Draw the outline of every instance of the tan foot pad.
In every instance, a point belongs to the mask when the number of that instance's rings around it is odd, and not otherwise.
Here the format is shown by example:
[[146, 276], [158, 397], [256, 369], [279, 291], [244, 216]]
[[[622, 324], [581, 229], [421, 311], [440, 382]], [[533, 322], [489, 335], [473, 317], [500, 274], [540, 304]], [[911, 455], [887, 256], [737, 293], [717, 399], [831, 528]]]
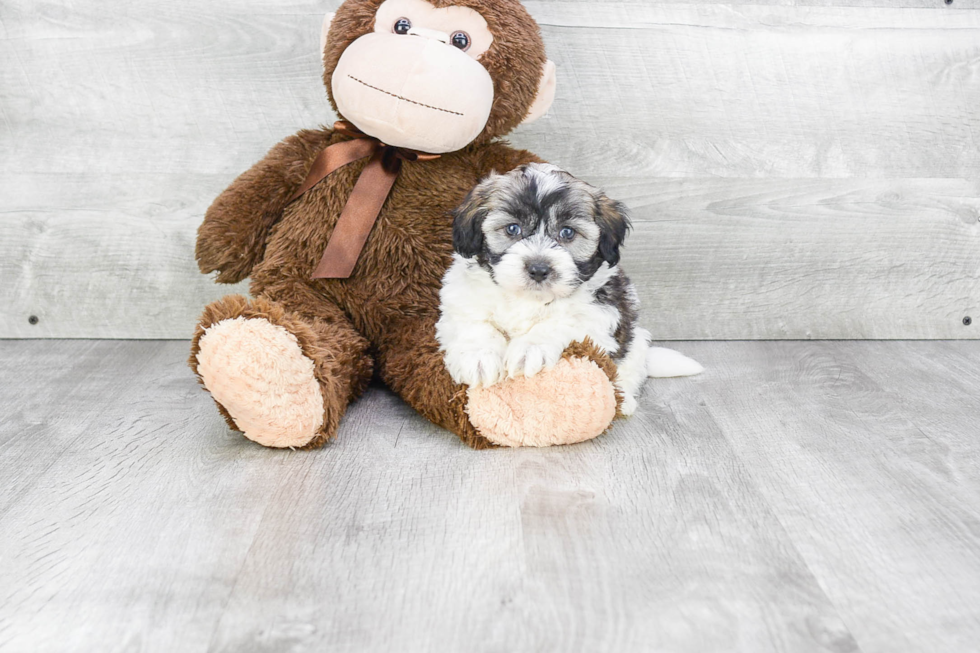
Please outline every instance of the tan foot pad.
[[313, 439], [322, 424], [324, 412], [322, 395], [314, 373], [313, 361], [304, 355], [295, 336], [283, 328], [260, 318], [250, 319], [240, 317], [222, 321], [207, 329], [200, 341], [199, 371], [206, 387], [217, 401], [226, 409], [247, 438], [268, 447], [284, 448], [305, 446]]
[[577, 358], [561, 360], [553, 369], [528, 378], [519, 377], [490, 387], [469, 389], [467, 411], [472, 424], [483, 437], [500, 446], [515, 447], [525, 446], [536, 447], [578, 443], [595, 438], [606, 430], [616, 414], [615, 389], [607, 376], [592, 360]]

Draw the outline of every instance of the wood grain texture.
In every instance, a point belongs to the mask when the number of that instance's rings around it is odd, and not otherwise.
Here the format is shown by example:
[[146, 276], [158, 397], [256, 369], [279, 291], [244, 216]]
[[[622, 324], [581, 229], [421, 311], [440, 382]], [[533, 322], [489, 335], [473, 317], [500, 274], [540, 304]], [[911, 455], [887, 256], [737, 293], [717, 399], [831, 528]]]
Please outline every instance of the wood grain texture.
[[262, 450], [228, 431], [185, 367], [183, 342], [0, 341], [0, 405], [7, 406], [0, 428], [0, 651], [436, 651], [734, 651], [925, 652], [971, 650], [980, 635], [980, 445], [977, 428], [978, 343], [684, 343], [681, 348], [708, 365], [703, 377], [649, 382], [638, 415], [595, 442], [560, 449], [474, 452], [424, 420], [384, 389], [374, 388], [347, 414], [338, 440], [317, 453]]
[[[549, 118], [521, 129], [515, 141], [583, 174], [754, 177], [975, 177], [980, 165], [975, 136], [978, 130], [980, 11], [916, 9], [608, 2], [566, 2], [550, 0], [527, 3], [543, 27], [549, 51], [564, 81]], [[333, 119], [320, 84], [317, 38], [322, 9], [319, 5], [215, 2], [204, 9], [188, 0], [162, 6], [148, 2], [120, 3], [108, 21], [105, 4], [75, 3], [69, 11], [61, 3], [12, 0], [5, 4], [4, 67], [0, 68], [8, 142], [2, 167], [3, 172], [99, 172], [238, 173], [286, 134]]]
[[579, 174], [620, 176], [801, 178], [806, 177], [976, 177], [980, 169], [980, 112], [980, 13], [973, 11], [830, 7], [805, 7], [556, 2], [529, 3], [540, 21], [561, 79], [556, 105], [547, 120], [525, 127], [520, 138], [547, 159], [557, 161]]
[[[15, 407], [0, 426], [0, 477], [14, 480], [16, 488], [0, 497], [0, 651], [207, 650], [211, 624], [225, 602], [271, 494], [266, 491], [279, 477], [283, 468], [257, 449], [224, 448], [214, 439], [200, 439], [200, 430], [220, 430], [220, 418], [202, 398], [181, 357], [186, 343], [52, 343], [39, 341], [28, 344], [0, 342], [3, 381], [0, 391], [2, 405]], [[34, 378], [36, 385], [13, 381]]]
[[[625, 249], [624, 267], [640, 289], [644, 304], [643, 322], [661, 339], [843, 338], [977, 338], [980, 322], [965, 328], [963, 317], [980, 315], [977, 275], [980, 270], [980, 184], [971, 180], [687, 180], [592, 178], [631, 206], [636, 228]], [[41, 207], [21, 208], [0, 220], [0, 239], [6, 251], [0, 262], [0, 276], [14, 283], [0, 288], [8, 297], [0, 318], [0, 334], [27, 337], [189, 337], [204, 304], [235, 288], [219, 287], [198, 272], [190, 256], [200, 215], [223, 182], [219, 175], [167, 178], [175, 191], [160, 195], [159, 177], [124, 176], [114, 187], [115, 209], [102, 209], [94, 176], [87, 175], [73, 183], [51, 183]], [[0, 180], [0, 196], [17, 197], [19, 188], [36, 180], [35, 175], [10, 175]], [[145, 219], [131, 217], [142, 210], [149, 213]]]
[[[526, 3], [541, 25], [561, 79], [555, 106], [547, 118], [517, 131], [512, 140], [632, 202], [639, 222], [628, 261], [652, 312], [648, 322], [660, 338], [976, 338], [979, 331], [961, 327], [962, 316], [976, 312], [980, 248], [980, 137], [980, 12], [976, 1], [834, 0], [705, 3], [537, 0]], [[317, 37], [322, 11], [338, 4], [257, 0], [173, 3], [7, 0], [0, 11], [0, 301], [0, 337], [184, 338], [204, 304], [226, 292], [197, 273], [192, 258], [194, 230], [214, 196], [284, 135], [333, 120], [318, 78]]]
[[[247, 283], [221, 287], [199, 272], [193, 257], [197, 226], [211, 201], [229, 181], [220, 175], [118, 175], [109, 179], [96, 173], [64, 176], [27, 173], [0, 176], [0, 197], [6, 197], [11, 211], [0, 216], [0, 279], [0, 295], [5, 303], [0, 313], [0, 335], [10, 337], [189, 338], [206, 303], [232, 292], [247, 292]], [[32, 315], [39, 319], [35, 326], [28, 321]], [[106, 193], [112, 196], [112, 204], [105, 203]]]
[[[406, 651], [568, 651], [715, 650], [776, 651], [852, 650], [853, 642], [841, 620], [736, 461], [722, 435], [702, 411], [697, 422], [680, 427], [668, 413], [639, 418], [617, 430], [617, 437], [578, 448], [549, 451], [503, 451], [484, 456], [447, 447], [443, 432], [419, 427], [419, 420], [388, 394], [372, 396], [370, 431], [389, 434], [381, 441], [366, 436], [363, 416], [348, 422], [349, 438], [358, 440], [350, 463], [334, 460], [326, 471], [297, 475], [280, 496], [285, 509], [266, 516], [212, 643], [218, 651], [253, 651], [294, 646], [301, 650], [388, 650], [393, 642]], [[353, 467], [377, 477], [353, 489], [336, 478], [353, 474]], [[270, 612], [301, 625], [270, 635]], [[311, 569], [296, 562], [314, 557], [324, 561]], [[284, 540], [283, 533], [303, 533], [307, 536]], [[329, 627], [312, 628], [324, 615]]]
[[[733, 6], [787, 6], [791, 7], [884, 8], [890, 9], [903, 8], [920, 8], [943, 9], [949, 11], [980, 8], [979, 0], [954, 0], [948, 6], [944, 0], [699, 0], [696, 4], [703, 5], [719, 4]], [[644, 0], [563, 0], [568, 3], [585, 3], [598, 5], [609, 4], [632, 6], [651, 3]], [[695, 4], [690, 0], [655, 0], [656, 4], [665, 5], [679, 4], [688, 5]], [[550, 0], [536, 0], [541, 4]]]
[[[709, 412], [731, 440], [733, 447], [848, 626], [862, 651], [974, 651], [980, 626], [980, 447], [979, 407], [975, 391], [975, 374], [969, 383], [953, 371], [977, 363], [976, 344], [851, 343], [730, 345], [707, 349], [694, 345], [689, 351], [717, 360], [716, 374], [701, 386]], [[663, 392], [661, 401], [669, 405], [684, 399], [683, 390]], [[744, 390], [730, 391], [735, 378]]]
[[633, 208], [635, 229], [625, 251], [623, 267], [637, 284], [643, 299], [643, 320], [657, 338], [716, 339], [815, 339], [976, 338], [980, 334], [975, 323], [965, 327], [963, 318], [980, 315], [980, 185], [974, 181], [930, 179], [886, 180], [625, 180], [600, 178], [598, 182]]

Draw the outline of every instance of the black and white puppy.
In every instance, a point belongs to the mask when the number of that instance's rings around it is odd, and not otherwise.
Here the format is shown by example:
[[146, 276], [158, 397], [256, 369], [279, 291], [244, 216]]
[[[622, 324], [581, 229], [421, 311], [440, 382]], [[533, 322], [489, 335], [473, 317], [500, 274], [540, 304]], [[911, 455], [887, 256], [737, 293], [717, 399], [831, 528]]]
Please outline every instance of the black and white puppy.
[[479, 183], [454, 214], [454, 261], [444, 279], [437, 335], [450, 374], [456, 382], [474, 386], [491, 385], [507, 377], [530, 376], [556, 365], [569, 344], [589, 338], [607, 352], [618, 366], [615, 384], [623, 395], [622, 413], [633, 414], [637, 405], [636, 397], [646, 377], [686, 376], [704, 371], [698, 363], [672, 350], [650, 347], [650, 333], [637, 325], [639, 303], [635, 288], [619, 267], [620, 249], [631, 226], [625, 206], [608, 198], [603, 192], [549, 164], [528, 164], [504, 175], [494, 174]]

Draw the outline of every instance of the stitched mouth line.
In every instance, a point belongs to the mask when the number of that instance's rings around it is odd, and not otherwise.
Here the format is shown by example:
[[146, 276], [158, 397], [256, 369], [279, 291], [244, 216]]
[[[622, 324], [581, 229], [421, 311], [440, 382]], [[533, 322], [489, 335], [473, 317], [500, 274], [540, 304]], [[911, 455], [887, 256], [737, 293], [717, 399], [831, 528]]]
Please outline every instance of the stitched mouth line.
[[420, 106], [434, 110], [459, 116], [464, 116], [464, 114], [457, 112], [421, 103], [390, 92], [372, 85], [360, 79], [348, 74], [349, 78], [367, 87], [395, 98], [401, 100]]

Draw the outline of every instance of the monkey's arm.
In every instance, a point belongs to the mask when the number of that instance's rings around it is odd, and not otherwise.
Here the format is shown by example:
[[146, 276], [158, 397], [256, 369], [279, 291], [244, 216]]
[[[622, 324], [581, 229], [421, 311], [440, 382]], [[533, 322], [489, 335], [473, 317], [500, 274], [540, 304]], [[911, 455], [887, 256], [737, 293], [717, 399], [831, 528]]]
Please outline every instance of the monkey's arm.
[[252, 269], [263, 257], [269, 230], [280, 218], [289, 200], [303, 182], [314, 159], [330, 142], [332, 134], [330, 130], [304, 130], [280, 142], [260, 161], [240, 176], [210, 206], [198, 231], [196, 255], [200, 270], [204, 273], [218, 272], [217, 281], [221, 283], [236, 283], [248, 277]]

